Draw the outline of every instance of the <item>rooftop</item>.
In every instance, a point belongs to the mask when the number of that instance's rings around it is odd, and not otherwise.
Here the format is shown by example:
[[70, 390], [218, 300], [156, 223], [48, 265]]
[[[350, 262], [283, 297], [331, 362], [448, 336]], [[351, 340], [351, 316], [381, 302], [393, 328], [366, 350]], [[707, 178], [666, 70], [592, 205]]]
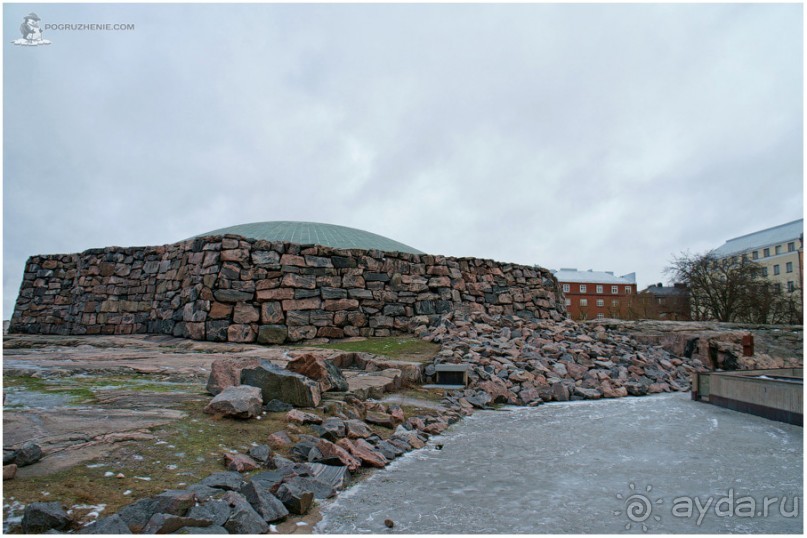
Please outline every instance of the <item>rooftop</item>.
[[257, 240], [280, 241], [306, 245], [316, 244], [341, 249], [359, 249], [366, 250], [375, 249], [388, 252], [401, 252], [417, 254], [424, 253], [412, 247], [383, 236], [362, 230], [337, 225], [309, 222], [287, 221], [271, 221], [243, 224], [215, 230], [201, 234], [195, 237], [213, 236], [231, 234], [238, 235]]
[[586, 271], [579, 271], [574, 268], [560, 268], [562, 269], [552, 271], [557, 280], [562, 283], [566, 282], [571, 283], [591, 283], [614, 284], [636, 284], [636, 273], [631, 273], [620, 276], [615, 276], [613, 272], [605, 271], [594, 271], [590, 269]]
[[685, 296], [689, 295], [689, 290], [684, 284], [677, 284], [673, 286], [664, 286], [660, 284], [658, 285], [651, 285], [638, 293], [648, 293], [657, 296]]
[[795, 240], [799, 238], [803, 233], [803, 219], [799, 219], [794, 221], [741, 236], [728, 240], [724, 244], [713, 251], [716, 256], [720, 257], [768, 246]]

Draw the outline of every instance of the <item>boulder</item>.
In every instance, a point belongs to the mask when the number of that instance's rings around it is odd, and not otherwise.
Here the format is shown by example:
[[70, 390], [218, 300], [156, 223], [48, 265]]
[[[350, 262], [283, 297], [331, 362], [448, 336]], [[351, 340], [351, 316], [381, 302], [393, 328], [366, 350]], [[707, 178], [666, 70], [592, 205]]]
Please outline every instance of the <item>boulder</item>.
[[359, 420], [352, 419], [344, 421], [346, 432], [346, 436], [351, 439], [366, 438], [372, 435], [372, 432], [364, 422]]
[[519, 397], [521, 401], [525, 404], [529, 404], [533, 402], [541, 400], [540, 394], [538, 390], [534, 388], [527, 388], [529, 389], [524, 389], [519, 392]]
[[231, 513], [230, 505], [226, 501], [220, 500], [211, 500], [193, 507], [187, 512], [186, 517], [212, 521], [212, 525], [219, 526], [223, 526], [229, 518]]
[[396, 426], [395, 420], [391, 415], [383, 413], [371, 412], [367, 412], [365, 420], [368, 423], [392, 429]]
[[39, 445], [38, 445], [32, 441], [26, 441], [16, 453], [14, 463], [19, 467], [30, 465], [39, 461], [42, 457], [42, 451]]
[[273, 399], [263, 406], [263, 410], [267, 412], [287, 412], [294, 408], [289, 404], [276, 399]]
[[586, 388], [580, 387], [575, 387], [574, 392], [575, 395], [580, 396], [586, 399], [597, 399], [601, 398], [602, 394], [601, 392], [595, 389]]
[[298, 373], [318, 382], [322, 392], [333, 391], [344, 392], [348, 390], [348, 384], [341, 372], [333, 363], [322, 358], [311, 354], [305, 354], [289, 362], [286, 367], [290, 371]]
[[293, 442], [286, 431], [281, 431], [270, 434], [267, 438], [267, 442], [270, 447], [276, 450], [287, 446], [291, 445]]
[[225, 490], [211, 487], [206, 485], [198, 484], [194, 484], [187, 487], [187, 491], [192, 491], [200, 502], [205, 501], [223, 494]]
[[341, 489], [344, 485], [344, 481], [348, 471], [348, 467], [343, 465], [326, 465], [318, 463], [309, 463], [308, 466], [311, 470], [311, 476], [320, 482], [327, 484], [335, 490]]
[[44, 534], [51, 530], [63, 531], [70, 525], [71, 521], [69, 517], [62, 506], [60, 502], [34, 502], [27, 505], [24, 510], [21, 524], [23, 533], [28, 534]]
[[259, 481], [253, 481], [242, 486], [240, 492], [246, 499], [257, 513], [268, 523], [283, 519], [290, 513], [282, 502], [270, 492], [269, 488]]
[[419, 438], [415, 432], [397, 432], [397, 431], [390, 440], [392, 442], [396, 439], [400, 439], [409, 445], [412, 449], [416, 449], [423, 448], [426, 443]]
[[294, 477], [289, 477], [284, 480], [284, 484], [292, 485], [303, 491], [309, 491], [313, 493], [314, 499], [321, 500], [336, 496], [336, 489], [331, 485], [312, 477], [300, 476], [296, 476]]
[[307, 514], [313, 504], [314, 496], [312, 491], [306, 489], [300, 485], [295, 483], [283, 483], [278, 489], [277, 496], [291, 513], [301, 515]]
[[471, 396], [467, 396], [465, 400], [474, 407], [480, 409], [485, 409], [491, 401], [491, 396], [487, 392], [481, 391]]
[[224, 535], [229, 534], [226, 528], [222, 526], [214, 525], [206, 527], [183, 527], [172, 533], [177, 534], [183, 535], [187, 534], [194, 535], [201, 534]]
[[568, 401], [570, 397], [569, 391], [567, 387], [561, 382], [556, 382], [552, 387], [552, 392], [553, 398], [557, 401]]
[[501, 379], [493, 375], [490, 380], [478, 383], [477, 387], [487, 393], [491, 398], [494, 403], [515, 403], [514, 395], [510, 392], [505, 382]]
[[243, 476], [237, 472], [229, 471], [231, 472], [221, 472], [212, 474], [200, 481], [201, 485], [224, 490], [237, 491], [241, 486], [244, 481]]
[[336, 417], [332, 417], [324, 420], [321, 425], [317, 425], [313, 426], [314, 431], [321, 437], [330, 441], [335, 441], [346, 436], [346, 427], [344, 421]]
[[321, 455], [316, 447], [316, 441], [311, 441], [303, 440], [294, 445], [291, 451], [291, 456], [295, 456], [304, 461], [318, 461], [321, 457]]
[[241, 370], [245, 368], [254, 368], [260, 365], [262, 360], [258, 358], [248, 358], [226, 358], [214, 360], [211, 365], [211, 371], [207, 383], [207, 391], [212, 395], [216, 395], [226, 388], [231, 386], [240, 385]]
[[11, 480], [15, 478], [17, 470], [17, 465], [12, 463], [13, 464], [3, 465], [3, 480]]
[[361, 461], [352, 456], [345, 448], [334, 443], [324, 439], [320, 439], [315, 446], [321, 455], [318, 459], [312, 460], [316, 463], [320, 463], [328, 465], [346, 466], [348, 470], [352, 472], [358, 469], [361, 465]]
[[251, 477], [251, 482], [272, 493], [276, 493], [277, 489], [284, 479], [290, 476], [297, 475], [289, 465], [281, 470], [266, 471], [257, 473]]
[[116, 514], [103, 518], [102, 518], [79, 530], [77, 534], [131, 534], [131, 531], [124, 521]]
[[204, 409], [205, 413], [235, 418], [246, 419], [255, 417], [261, 415], [262, 397], [261, 390], [256, 387], [245, 385], [228, 387], [218, 394], [213, 399]]
[[585, 376], [588, 371], [588, 368], [584, 366], [571, 361], [566, 361], [562, 364], [564, 364], [569, 376], [576, 380], [580, 380]]
[[228, 453], [230, 452], [224, 454], [224, 466], [230, 471], [235, 471], [239, 473], [256, 469], [259, 467], [258, 463], [249, 456], [244, 454], [234, 453]]
[[401, 448], [393, 444], [388, 441], [382, 441], [376, 444], [376, 448], [386, 459], [390, 461], [406, 452]]
[[302, 425], [307, 424], [323, 424], [323, 418], [315, 414], [311, 413], [304, 412], [296, 409], [293, 409], [287, 413], [286, 417], [287, 421], [298, 424]]
[[117, 514], [126, 524], [133, 533], [139, 533], [155, 514], [161, 513], [182, 516], [195, 504], [196, 497], [194, 492], [189, 490], [169, 490], [155, 496], [138, 500], [120, 509]]
[[299, 407], [316, 407], [320, 402], [321, 396], [318, 384], [314, 381], [304, 376], [278, 367], [265, 361], [255, 368], [245, 368], [241, 370], [241, 384], [260, 388], [264, 402], [268, 402], [274, 399]]
[[250, 448], [248, 454], [252, 459], [264, 466], [272, 465], [272, 449], [267, 445], [258, 445]]
[[442, 433], [449, 425], [445, 420], [439, 419], [428, 424], [422, 431], [431, 435], [436, 435]]
[[385, 467], [388, 463], [387, 459], [371, 445], [361, 438], [354, 441], [347, 439], [339, 439], [337, 445], [349, 452], [355, 458], [361, 461], [363, 466], [379, 468]]
[[264, 534], [270, 530], [269, 526], [263, 518], [255, 510], [243, 495], [230, 491], [223, 496], [222, 500], [228, 503], [231, 509], [231, 514], [228, 520], [223, 526], [230, 534]]
[[212, 520], [208, 519], [179, 516], [169, 514], [157, 513], [152, 516], [142, 530], [141, 534], [169, 534], [184, 527], [191, 527], [195, 528], [211, 526]]
[[625, 387], [621, 386], [614, 387], [612, 383], [608, 380], [603, 380], [600, 385], [599, 389], [602, 393], [604, 398], [617, 398], [624, 397], [628, 395], [628, 391]]

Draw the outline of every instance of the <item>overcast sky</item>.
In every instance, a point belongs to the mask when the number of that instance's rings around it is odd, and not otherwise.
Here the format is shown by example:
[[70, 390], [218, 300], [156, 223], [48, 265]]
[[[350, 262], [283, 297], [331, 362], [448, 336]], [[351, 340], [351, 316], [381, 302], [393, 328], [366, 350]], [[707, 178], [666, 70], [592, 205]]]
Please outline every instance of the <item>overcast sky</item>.
[[[4, 4], [4, 108], [3, 319], [10, 317], [28, 255], [77, 252], [93, 247], [167, 244], [220, 227], [256, 221], [295, 220], [340, 224], [384, 235], [430, 253], [479, 257], [549, 267], [636, 272], [640, 289], [666, 279], [662, 271], [675, 253], [713, 249], [733, 237], [803, 217], [802, 5], [127, 5]], [[49, 47], [13, 46], [23, 18], [33, 8], [45, 23], [134, 23], [134, 31], [46, 31]]]

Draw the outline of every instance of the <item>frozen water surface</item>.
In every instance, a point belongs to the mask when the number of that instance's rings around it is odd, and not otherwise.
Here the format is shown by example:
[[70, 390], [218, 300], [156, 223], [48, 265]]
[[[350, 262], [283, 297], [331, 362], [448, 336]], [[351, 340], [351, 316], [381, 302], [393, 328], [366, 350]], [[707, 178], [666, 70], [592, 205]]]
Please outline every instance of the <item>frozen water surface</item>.
[[[751, 533], [802, 533], [802, 428], [691, 401], [688, 394], [670, 394], [649, 397], [549, 404], [534, 408], [520, 408], [475, 413], [432, 442], [443, 443], [443, 450], [430, 448], [410, 453], [324, 505], [317, 532], [340, 533], [645, 533]], [[385, 528], [384, 519], [394, 520], [394, 529]], [[763, 509], [768, 498], [767, 516]]]

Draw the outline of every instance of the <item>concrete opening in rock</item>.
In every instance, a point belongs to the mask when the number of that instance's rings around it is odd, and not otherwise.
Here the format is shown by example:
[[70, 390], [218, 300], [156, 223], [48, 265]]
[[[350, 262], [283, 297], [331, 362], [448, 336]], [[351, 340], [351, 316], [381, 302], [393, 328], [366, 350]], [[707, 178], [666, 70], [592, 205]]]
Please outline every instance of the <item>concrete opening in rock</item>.
[[438, 385], [463, 386], [461, 387], [467, 386], [468, 380], [467, 365], [459, 364], [437, 364], [435, 368], [436, 381]]

